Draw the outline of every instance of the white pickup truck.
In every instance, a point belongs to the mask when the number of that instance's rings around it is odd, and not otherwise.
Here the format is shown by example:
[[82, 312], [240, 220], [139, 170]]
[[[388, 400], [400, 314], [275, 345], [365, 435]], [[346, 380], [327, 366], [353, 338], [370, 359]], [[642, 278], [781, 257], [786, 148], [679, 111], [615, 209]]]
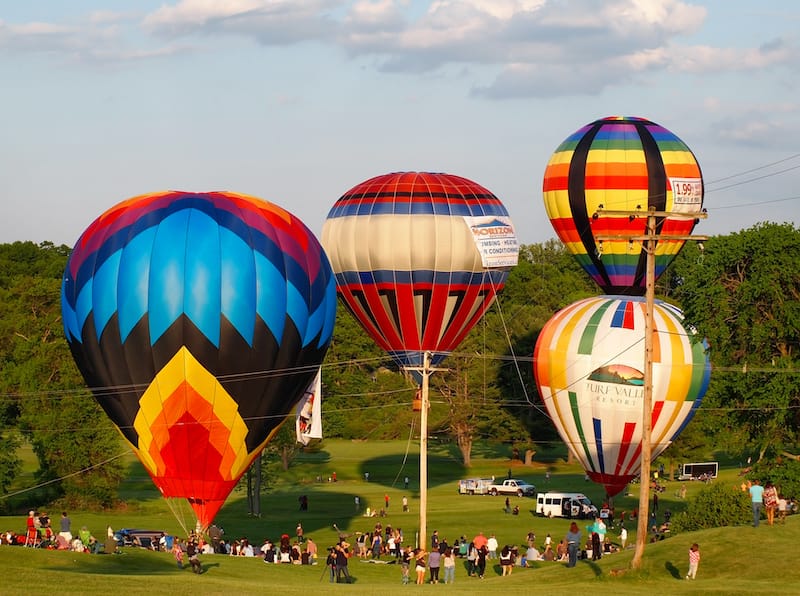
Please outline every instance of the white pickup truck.
[[500, 494], [515, 495], [519, 497], [528, 496], [532, 497], [535, 496], [536, 492], [535, 486], [528, 483], [522, 480], [514, 479], [505, 479], [500, 483], [493, 484], [488, 487], [488, 491], [490, 495], [496, 496]]

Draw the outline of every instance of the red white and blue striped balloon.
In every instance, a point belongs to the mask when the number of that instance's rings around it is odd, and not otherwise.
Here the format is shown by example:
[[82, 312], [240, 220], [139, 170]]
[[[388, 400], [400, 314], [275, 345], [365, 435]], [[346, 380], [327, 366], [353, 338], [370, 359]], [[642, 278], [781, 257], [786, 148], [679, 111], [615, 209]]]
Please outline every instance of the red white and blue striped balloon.
[[[432, 365], [440, 361], [459, 344], [492, 303], [507, 278], [509, 267], [517, 263], [518, 245], [508, 213], [499, 199], [485, 188], [467, 179], [449, 174], [418, 172], [401, 172], [374, 177], [347, 191], [333, 206], [323, 227], [322, 242], [335, 273], [338, 295], [372, 338], [402, 367], [421, 366], [424, 352], [432, 351]], [[487, 267], [485, 259], [487, 246], [479, 250], [480, 238], [495, 234], [498, 254], [502, 257]]]
[[[544, 326], [537, 340], [534, 356], [534, 371], [539, 393], [560, 435], [592, 480], [604, 485], [609, 496], [619, 493], [640, 471], [644, 381], [645, 299], [641, 297], [615, 296], [598, 296], [576, 302], [555, 314]], [[707, 390], [711, 370], [705, 344], [683, 327], [681, 312], [674, 306], [656, 300], [654, 311], [652, 439], [652, 458], [657, 457], [676, 438], [693, 416]]]

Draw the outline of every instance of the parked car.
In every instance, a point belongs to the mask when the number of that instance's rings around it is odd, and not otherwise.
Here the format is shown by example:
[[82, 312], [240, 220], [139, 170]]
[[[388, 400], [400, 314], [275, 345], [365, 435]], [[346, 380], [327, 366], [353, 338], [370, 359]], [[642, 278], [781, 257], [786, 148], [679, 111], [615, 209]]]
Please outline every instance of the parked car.
[[516, 495], [519, 497], [527, 496], [531, 497], [535, 496], [536, 492], [535, 486], [528, 483], [522, 480], [514, 479], [507, 479], [498, 484], [493, 484], [488, 487], [488, 491], [490, 495], [497, 496], [498, 494], [505, 495]]
[[118, 546], [135, 546], [154, 550], [158, 550], [159, 546], [159, 540], [164, 532], [160, 530], [122, 529], [114, 533], [114, 537], [117, 541]]

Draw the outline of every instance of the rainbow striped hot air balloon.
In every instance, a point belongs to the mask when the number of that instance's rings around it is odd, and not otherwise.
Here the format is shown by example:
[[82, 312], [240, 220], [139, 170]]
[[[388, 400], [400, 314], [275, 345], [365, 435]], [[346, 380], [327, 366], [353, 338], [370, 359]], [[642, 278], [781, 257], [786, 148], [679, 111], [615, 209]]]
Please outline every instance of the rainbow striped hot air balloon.
[[[534, 356], [534, 372], [540, 395], [562, 438], [593, 480], [604, 485], [609, 496], [617, 494], [639, 473], [641, 462], [641, 437], [644, 378], [645, 299], [641, 297], [599, 296], [576, 302], [555, 314], [545, 325], [537, 340]], [[675, 439], [692, 417], [707, 389], [710, 377], [710, 365], [704, 344], [683, 327], [681, 311], [670, 305], [656, 300], [654, 311], [652, 458], [657, 457]]]
[[233, 487], [289, 413], [316, 374], [332, 337], [336, 305], [335, 281], [328, 261], [316, 238], [301, 221], [280, 207], [253, 197], [226, 192], [192, 193], [174, 191], [145, 195], [122, 202], [101, 215], [80, 237], [68, 261], [62, 285], [62, 310], [65, 333], [76, 363], [101, 406], [115, 423], [166, 498], [188, 498], [202, 527], [208, 526]]
[[421, 366], [426, 350], [432, 353], [431, 363], [435, 365], [457, 346], [492, 303], [518, 258], [518, 244], [508, 212], [498, 198], [485, 188], [467, 179], [449, 174], [418, 172], [402, 172], [376, 176], [350, 189], [334, 204], [323, 227], [322, 242], [331, 260], [340, 297], [371, 337], [402, 367]]
[[[630, 242], [627, 237], [645, 234], [647, 210], [652, 207], [661, 212], [698, 212], [703, 205], [703, 185], [701, 170], [692, 152], [680, 139], [668, 130], [644, 118], [611, 117], [598, 120], [581, 128], [562, 142], [550, 159], [544, 175], [543, 191], [546, 210], [557, 235], [606, 294], [644, 295], [646, 256], [641, 242]], [[676, 239], [657, 240], [655, 259], [656, 279], [682, 248], [684, 241]], [[657, 221], [657, 234], [661, 236], [690, 234], [697, 220], [661, 216]], [[609, 210], [628, 211], [639, 210], [644, 217], [630, 218], [624, 215], [592, 217], [600, 207]], [[598, 236], [619, 236], [620, 240], [598, 242]]]

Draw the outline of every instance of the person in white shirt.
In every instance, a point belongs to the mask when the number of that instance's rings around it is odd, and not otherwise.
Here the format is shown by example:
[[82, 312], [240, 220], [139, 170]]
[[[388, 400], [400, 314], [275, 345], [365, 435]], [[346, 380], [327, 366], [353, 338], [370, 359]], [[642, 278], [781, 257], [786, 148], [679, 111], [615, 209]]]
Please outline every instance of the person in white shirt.
[[539, 552], [532, 543], [528, 548], [526, 552], [525, 562], [525, 566], [530, 567], [532, 566], [532, 562], [540, 560], [541, 557]]
[[492, 559], [497, 559], [497, 554], [498, 542], [494, 534], [492, 534], [487, 541], [488, 554], [487, 558]]

